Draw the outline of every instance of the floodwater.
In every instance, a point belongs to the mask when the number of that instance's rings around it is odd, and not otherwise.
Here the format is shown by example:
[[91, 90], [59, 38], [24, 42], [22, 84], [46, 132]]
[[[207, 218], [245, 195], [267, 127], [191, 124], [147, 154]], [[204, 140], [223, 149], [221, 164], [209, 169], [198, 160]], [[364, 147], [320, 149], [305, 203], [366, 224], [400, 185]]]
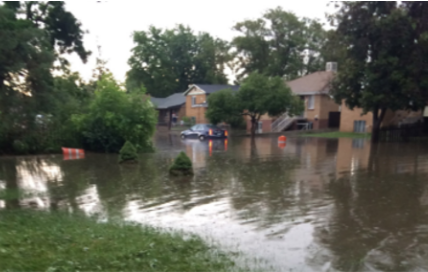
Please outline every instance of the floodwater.
[[[278, 147], [277, 138], [257, 138], [254, 146], [248, 138], [235, 138], [211, 141], [183, 140], [173, 135], [158, 135], [156, 139], [157, 153], [144, 155], [139, 165], [118, 166], [116, 155], [90, 154], [80, 160], [64, 160], [63, 156], [16, 157], [0, 159], [0, 190], [21, 191], [19, 199], [10, 198], [0, 201], [0, 208], [27, 207], [38, 209], [60, 209], [98, 214], [104, 218], [117, 218], [196, 233], [208, 240], [266, 265], [266, 270], [290, 271], [428, 271], [428, 145], [422, 143], [382, 144], [374, 146], [364, 139], [289, 138], [285, 148]], [[179, 151], [185, 151], [194, 163], [195, 176], [190, 178], [171, 179], [166, 171]]]

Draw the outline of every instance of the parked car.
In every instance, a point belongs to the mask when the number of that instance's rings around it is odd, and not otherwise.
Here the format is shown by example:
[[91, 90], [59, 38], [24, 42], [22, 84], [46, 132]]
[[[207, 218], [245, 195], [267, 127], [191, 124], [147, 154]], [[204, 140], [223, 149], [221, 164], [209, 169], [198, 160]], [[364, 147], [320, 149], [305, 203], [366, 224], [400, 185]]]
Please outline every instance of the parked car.
[[206, 124], [198, 124], [193, 126], [189, 129], [181, 132], [181, 138], [185, 139], [186, 138], [198, 138], [201, 140], [203, 140], [207, 138], [227, 138], [228, 136], [228, 132], [214, 125]]

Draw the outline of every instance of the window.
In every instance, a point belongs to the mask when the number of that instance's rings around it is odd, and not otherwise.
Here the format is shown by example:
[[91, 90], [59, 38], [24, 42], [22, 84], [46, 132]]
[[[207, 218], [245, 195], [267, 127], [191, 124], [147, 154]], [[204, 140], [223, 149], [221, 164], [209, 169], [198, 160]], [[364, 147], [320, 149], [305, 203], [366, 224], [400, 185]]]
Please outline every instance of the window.
[[196, 105], [196, 96], [192, 96], [192, 106]]
[[312, 96], [308, 96], [307, 109], [314, 109], [314, 104], [315, 100], [314, 102], [315, 98], [314, 95], [310, 95]]
[[354, 132], [359, 133], [365, 133], [366, 123], [366, 121], [362, 121], [360, 120], [358, 121], [354, 121]]

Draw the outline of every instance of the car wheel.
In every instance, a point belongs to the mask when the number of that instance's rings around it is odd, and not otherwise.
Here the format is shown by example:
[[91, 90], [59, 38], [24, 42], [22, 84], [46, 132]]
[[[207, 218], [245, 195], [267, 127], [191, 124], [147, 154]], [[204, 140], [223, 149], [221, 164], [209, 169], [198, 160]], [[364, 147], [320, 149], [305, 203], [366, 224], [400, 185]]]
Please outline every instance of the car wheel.
[[199, 138], [201, 141], [205, 140], [205, 136], [204, 135], [200, 135]]
[[181, 134], [181, 138], [184, 139], [187, 137], [183, 134]]

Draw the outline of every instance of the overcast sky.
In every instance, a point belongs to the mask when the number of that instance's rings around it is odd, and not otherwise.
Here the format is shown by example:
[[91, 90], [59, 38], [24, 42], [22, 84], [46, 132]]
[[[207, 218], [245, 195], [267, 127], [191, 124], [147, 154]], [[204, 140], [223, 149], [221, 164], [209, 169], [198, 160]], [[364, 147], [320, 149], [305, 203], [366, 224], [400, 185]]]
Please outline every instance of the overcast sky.
[[66, 6], [81, 22], [84, 29], [90, 31], [85, 37], [85, 46], [93, 52], [87, 64], [83, 64], [76, 56], [71, 56], [72, 69], [80, 72], [84, 79], [89, 79], [95, 66], [95, 60], [98, 54], [97, 43], [102, 47], [102, 57], [108, 61], [107, 66], [118, 80], [124, 81], [126, 73], [129, 69], [127, 61], [130, 56], [130, 51], [133, 46], [131, 34], [135, 31], [147, 30], [150, 25], [163, 28], [172, 28], [177, 24], [189, 25], [195, 32], [204, 31], [216, 37], [230, 41], [236, 34], [231, 28], [237, 22], [247, 19], [252, 19], [260, 17], [264, 11], [280, 6], [285, 10], [293, 12], [300, 17], [318, 18], [325, 23], [325, 13], [329, 11], [327, 5], [329, 1], [301, 1], [267, 0], [258, 1], [230, 0], [203, 1], [199, 0], [154, 0], [152, 1], [102, 1], [98, 3], [94, 1], [69, 1]]

